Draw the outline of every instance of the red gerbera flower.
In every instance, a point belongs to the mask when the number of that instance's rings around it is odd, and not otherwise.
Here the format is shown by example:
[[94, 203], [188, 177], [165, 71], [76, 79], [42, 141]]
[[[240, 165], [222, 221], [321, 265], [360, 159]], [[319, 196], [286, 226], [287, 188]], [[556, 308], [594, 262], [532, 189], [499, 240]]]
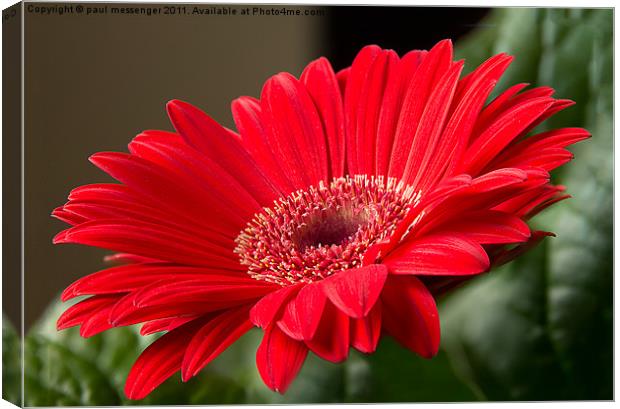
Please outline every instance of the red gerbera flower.
[[225, 129], [200, 110], [184, 102], [172, 101], [166, 107], [177, 133], [147, 130], [129, 143], [129, 154], [108, 152], [92, 155], [91, 161], [122, 184], [93, 184], [72, 190], [67, 204], [54, 210], [54, 216], [73, 225], [55, 238], [54, 243], [80, 243], [121, 252], [113, 257], [126, 263], [77, 280], [62, 293], [62, 300], [85, 295], [91, 296], [69, 308], [58, 320], [58, 329], [81, 325], [80, 332], [85, 338], [115, 326], [143, 323], [141, 333], [166, 332], [140, 355], [127, 378], [126, 395], [140, 400], [178, 370], [187, 381], [254, 325], [265, 330], [257, 355], [257, 367], [267, 387], [283, 393], [299, 371], [309, 350], [332, 363], [346, 360], [350, 346], [364, 353], [373, 353], [382, 334], [390, 335], [404, 346], [426, 358], [436, 355], [441, 333], [434, 296], [517, 255], [551, 233], [531, 232], [525, 221], [550, 204], [566, 197], [561, 186], [550, 185], [548, 172], [573, 158], [564, 147], [590, 136], [581, 128], [565, 128], [529, 136], [530, 131], [551, 115], [573, 103], [552, 98], [553, 89], [544, 86], [524, 91], [526, 84], [513, 85], [485, 106], [486, 99], [513, 58], [504, 54], [495, 56], [461, 79], [462, 61], [453, 62], [451, 42], [442, 41], [429, 51], [412, 51], [400, 58], [395, 52], [370, 45], [360, 51], [352, 66], [336, 74], [324, 57], [309, 64], [298, 79], [285, 72], [268, 79], [259, 98], [241, 97], [231, 105], [238, 133]]

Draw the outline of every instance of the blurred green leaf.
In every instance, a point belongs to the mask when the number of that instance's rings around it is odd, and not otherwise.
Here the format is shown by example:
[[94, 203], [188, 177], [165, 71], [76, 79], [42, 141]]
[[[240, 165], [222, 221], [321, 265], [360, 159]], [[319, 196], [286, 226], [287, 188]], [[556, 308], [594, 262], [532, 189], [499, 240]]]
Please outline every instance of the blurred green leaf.
[[2, 320], [2, 388], [3, 393], [2, 398], [16, 405], [20, 406], [21, 396], [21, 352], [20, 339], [15, 329], [7, 317], [3, 313]]
[[137, 327], [116, 328], [87, 339], [80, 337], [77, 327], [57, 332], [55, 325], [57, 318], [72, 302], [66, 303], [54, 302], [29, 331], [25, 347], [26, 355], [25, 392], [26, 404], [34, 406], [77, 405], [138, 405], [240, 403], [244, 402], [245, 391], [242, 385], [223, 375], [207, 371], [186, 383], [181, 382], [179, 373], [172, 377], [145, 399], [140, 401], [131, 401], [126, 398], [123, 391], [125, 379], [132, 365], [143, 349], [156, 339], [158, 335], [140, 336]]
[[405, 349], [391, 338], [386, 336], [381, 342], [380, 348], [373, 354], [366, 357], [356, 354], [347, 361], [347, 366], [357, 365], [363, 367], [366, 372], [367, 379], [361, 384], [357, 380], [350, 388], [357, 386], [357, 390], [351, 400], [357, 402], [453, 402], [474, 401], [478, 398], [455, 374], [444, 351], [440, 350], [439, 354], [432, 359], [424, 359]]
[[25, 354], [24, 394], [26, 406], [73, 406], [118, 405], [120, 401], [118, 394], [109, 380], [107, 375], [91, 361], [76, 354], [65, 346], [36, 335], [28, 336], [24, 346]]
[[[587, 10], [503, 9], [491, 16], [487, 28], [465, 40], [460, 55], [479, 63], [480, 54], [474, 47], [475, 43], [492, 52], [506, 52], [516, 55], [515, 68], [508, 71], [506, 80], [511, 83], [523, 81], [555, 87], [558, 97], [574, 99], [578, 104], [551, 119], [545, 127], [582, 126], [591, 131], [593, 138], [574, 147], [576, 160], [554, 175], [554, 182], [566, 185], [573, 198], [553, 207], [533, 221], [538, 227], [555, 232], [558, 238], [550, 239], [534, 252], [500, 270], [474, 281], [451, 297], [441, 311], [445, 346], [455, 366], [479, 395], [492, 400], [612, 399], [612, 259], [613, 208], [612, 59], [612, 14], [610, 10]], [[512, 32], [504, 29], [512, 23]], [[526, 68], [537, 60], [536, 66]]]

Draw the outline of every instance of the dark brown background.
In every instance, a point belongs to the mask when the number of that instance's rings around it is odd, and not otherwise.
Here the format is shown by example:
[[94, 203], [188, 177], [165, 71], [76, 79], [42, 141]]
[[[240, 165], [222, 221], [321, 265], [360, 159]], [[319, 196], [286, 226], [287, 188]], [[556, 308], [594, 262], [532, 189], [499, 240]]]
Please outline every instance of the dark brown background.
[[456, 38], [471, 29], [485, 13], [485, 9], [340, 7], [327, 9], [325, 17], [156, 16], [109, 15], [91, 16], [80, 15], [42, 16], [26, 12], [25, 27], [25, 150], [25, 218], [26, 261], [25, 272], [25, 322], [27, 328], [59, 292], [77, 278], [103, 268], [102, 258], [107, 252], [97, 249], [74, 245], [51, 245], [52, 237], [66, 226], [48, 216], [53, 209], [65, 202], [68, 191], [79, 185], [112, 180], [87, 162], [88, 155], [100, 151], [126, 151], [126, 145], [134, 135], [145, 129], [172, 129], [165, 114], [165, 102], [176, 97], [201, 107], [225, 126], [233, 126], [228, 104], [239, 95], [258, 96], [263, 82], [278, 71], [288, 71], [297, 76], [308, 62], [326, 54], [338, 69], [348, 65], [359, 48], [370, 42], [402, 52], [417, 48], [427, 48], [442, 38]]

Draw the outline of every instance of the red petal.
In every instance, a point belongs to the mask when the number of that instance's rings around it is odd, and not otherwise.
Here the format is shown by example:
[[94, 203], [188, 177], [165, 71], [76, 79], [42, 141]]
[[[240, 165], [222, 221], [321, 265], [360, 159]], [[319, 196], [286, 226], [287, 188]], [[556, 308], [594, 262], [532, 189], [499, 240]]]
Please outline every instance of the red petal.
[[443, 227], [448, 232], [461, 234], [466, 238], [481, 244], [502, 244], [523, 242], [527, 241], [530, 236], [530, 230], [527, 224], [517, 217], [511, 214], [492, 210], [484, 210], [473, 212], [465, 213]]
[[506, 105], [506, 103], [522, 90], [530, 84], [525, 83], [522, 83], [511, 86], [499, 95], [482, 110], [476, 121], [476, 127], [479, 129], [482, 125], [486, 126], [493, 119], [497, 117], [499, 111], [500, 114]]
[[442, 174], [441, 170], [447, 166], [447, 173], [451, 174], [452, 168], [457, 164], [468, 145], [477, 118], [480, 114], [484, 103], [501, 76], [511, 62], [513, 58], [502, 53], [487, 60], [476, 69], [461, 80], [458, 85], [451, 115], [441, 138], [437, 153], [434, 157], [433, 166], [427, 170], [428, 181], [419, 186], [421, 190], [427, 190], [427, 186], [432, 186]]
[[188, 322], [198, 318], [198, 316], [194, 315], [193, 316], [183, 317], [174, 317], [155, 320], [144, 323], [141, 327], [140, 331], [140, 335], [144, 336], [164, 331], [170, 331]]
[[374, 306], [367, 317], [359, 319], [351, 319], [351, 345], [362, 353], [371, 353], [375, 351], [379, 341], [381, 333], [382, 315], [381, 302], [379, 301]]
[[527, 216], [530, 211], [541, 204], [549, 200], [564, 195], [565, 187], [560, 185], [556, 186], [548, 184], [529, 190], [502, 203], [494, 208], [495, 210], [513, 214], [527, 220]]
[[228, 310], [214, 317], [194, 334], [185, 352], [182, 364], [182, 379], [186, 381], [197, 374], [204, 367], [244, 334], [253, 327], [248, 318], [249, 308], [245, 306], [238, 309]]
[[[541, 166], [550, 171], [568, 160], [572, 159], [572, 154], [566, 150], [562, 148], [590, 137], [590, 134], [586, 130], [579, 128], [564, 128], [538, 134], [530, 137], [508, 148], [490, 164], [487, 168], [492, 169], [503, 167], [534, 166]], [[554, 156], [559, 157], [561, 160], [554, 159]]]
[[341, 177], [344, 175], [345, 154], [345, 136], [344, 119], [342, 95], [340, 91], [337, 78], [328, 60], [324, 58], [320, 58], [307, 66], [302, 74], [300, 79], [304, 84], [315, 104], [323, 124], [323, 128], [327, 139], [328, 156], [330, 169], [330, 178]]
[[220, 247], [219, 244], [204, 240], [164, 226], [124, 219], [108, 219], [100, 221], [94, 221], [81, 224], [66, 231], [54, 238], [54, 243], [76, 243], [104, 248], [120, 252], [125, 252], [161, 260], [171, 261], [179, 264], [210, 267], [234, 270], [238, 268], [238, 261], [230, 249]]
[[110, 314], [110, 320], [114, 326], [122, 326], [164, 318], [197, 315], [251, 303], [269, 291], [273, 291], [272, 284], [255, 281], [259, 286], [250, 285], [231, 282], [207, 282], [212, 277], [206, 274], [201, 281], [195, 279], [190, 281], [168, 280], [161, 280], [153, 283], [129, 294], [118, 301]]
[[482, 111], [478, 118], [472, 137], [472, 141], [476, 140], [492, 123], [507, 112], [532, 99], [545, 97], [548, 98], [552, 96], [555, 91], [549, 87], [537, 87], [518, 94], [518, 92], [529, 84], [519, 84], [510, 88], [498, 97]]
[[[133, 155], [109, 152], [92, 155], [90, 159], [94, 164], [115, 178], [140, 194], [146, 196], [151, 200], [158, 203], [157, 207], [162, 208], [174, 214], [180, 214], [191, 218], [205, 227], [235, 236], [247, 221], [236, 212], [225, 206], [210, 192], [204, 189], [200, 180], [188, 175], [174, 174], [153, 163]], [[210, 212], [205, 212], [204, 208], [209, 208]], [[249, 211], [256, 210], [251, 206]]]
[[241, 97], [233, 101], [232, 106], [232, 112], [235, 123], [239, 131], [244, 146], [251, 154], [259, 166], [263, 169], [265, 173], [273, 182], [277, 184], [282, 193], [287, 194], [294, 190], [293, 186], [286, 176], [282, 169], [278, 160], [269, 145], [266, 132], [263, 121], [260, 103], [257, 99], [250, 97]]
[[128, 294], [115, 304], [110, 313], [110, 322], [114, 327], [131, 325], [141, 323], [167, 318], [182, 318], [206, 314], [220, 308], [225, 308], [231, 304], [225, 304], [219, 305], [200, 303], [183, 303], [159, 305], [148, 307], [136, 307], [133, 302], [134, 298], [134, 294]]
[[64, 301], [80, 295], [99, 294], [126, 293], [152, 283], [166, 278], [171, 280], [213, 274], [221, 276], [224, 275], [240, 276], [239, 273], [199, 267], [192, 267], [161, 263], [146, 263], [140, 264], [125, 265], [114, 267], [97, 272], [84, 277], [78, 280], [73, 283], [63, 291], [61, 298]]
[[433, 47], [424, 58], [415, 73], [403, 101], [394, 141], [389, 169], [389, 176], [396, 177], [400, 179], [406, 166], [414, 135], [413, 129], [417, 129], [429, 97], [434, 87], [452, 65], [452, 43], [448, 40], [443, 40]]
[[64, 210], [77, 215], [82, 219], [79, 223], [104, 219], [128, 219], [157, 224], [182, 231], [189, 234], [223, 244], [233, 250], [235, 246], [234, 240], [238, 232], [223, 233], [198, 223], [193, 218], [178, 212], [171, 212], [161, 206], [161, 200], [155, 201], [131, 191], [124, 185], [101, 186], [91, 185], [70, 194], [70, 202], [64, 206]]
[[89, 317], [82, 322], [80, 328], [80, 335], [85, 338], [88, 338], [102, 332], [112, 328], [113, 327], [110, 321], [110, 312], [114, 307], [116, 303], [109, 303], [109, 304], [101, 308], [95, 312], [89, 315]]
[[188, 143], [203, 154], [219, 163], [223, 169], [235, 169], [234, 177], [263, 205], [268, 205], [281, 194], [278, 190], [269, 180], [253, 160], [250, 155], [236, 139], [220, 125], [201, 110], [183, 101], [173, 100], [167, 104], [168, 113], [175, 128]]
[[456, 235], [436, 234], [402, 244], [389, 254], [383, 261], [391, 273], [401, 275], [469, 275], [482, 273], [489, 268], [489, 260], [486, 252], [480, 245]]
[[386, 283], [381, 298], [383, 310], [383, 328], [401, 344], [425, 358], [432, 358], [438, 351], [440, 336], [440, 329], [438, 313], [434, 299], [422, 282], [413, 276], [390, 276]]
[[346, 139], [347, 165], [349, 174], [355, 174], [357, 170], [357, 152], [359, 147], [357, 145], [357, 123], [359, 104], [362, 99], [361, 94], [364, 89], [364, 86], [369, 76], [370, 69], [375, 61], [383, 51], [376, 45], [371, 45], [363, 48], [357, 55], [353, 62], [347, 78], [347, 83], [344, 95], [344, 101], [346, 132]]
[[53, 210], [51, 215], [56, 218], [62, 221], [71, 225], [76, 225], [84, 222], [88, 220], [84, 217], [80, 215], [74, 213], [65, 209], [64, 206], [59, 206]]
[[264, 329], [266, 329], [276, 318], [282, 307], [290, 298], [294, 296], [303, 284], [297, 284], [282, 288], [267, 295], [258, 301], [250, 311], [250, 321], [255, 325]]
[[293, 339], [298, 340], [303, 340], [304, 338], [301, 328], [301, 324], [299, 319], [295, 301], [295, 298], [287, 302], [285, 307], [284, 307], [281, 319], [277, 321], [278, 327], [288, 336]]
[[304, 363], [308, 350], [305, 345], [301, 342], [293, 340], [287, 336], [276, 326], [271, 326], [266, 330], [261, 343], [257, 350], [256, 361], [257, 367], [262, 379], [269, 388], [280, 393], [284, 394]]
[[261, 98], [261, 106], [270, 146], [274, 150], [282, 168], [297, 189], [304, 189], [311, 185], [318, 186], [319, 181], [327, 180], [328, 168], [325, 137], [319, 115], [311, 98], [303, 85], [291, 75], [286, 73], [281, 73], [269, 79], [263, 87]]
[[347, 270], [337, 273], [322, 281], [322, 287], [325, 293], [332, 302], [342, 311], [353, 318], [362, 318], [366, 316], [372, 308], [379, 297], [388, 274], [387, 269], [384, 265], [378, 264], [372, 264], [364, 267]]
[[406, 54], [396, 65], [394, 70], [388, 73], [387, 81], [381, 109], [377, 133], [376, 174], [381, 175], [387, 175], [388, 171], [394, 138], [404, 96], [415, 73], [427, 52], [425, 51], [414, 50]]
[[388, 243], [375, 245], [370, 248], [364, 258], [364, 264], [374, 263], [378, 255], [381, 257], [385, 256], [401, 242], [405, 236], [409, 234], [423, 214], [438, 203], [440, 204], [446, 201], [458, 192], [462, 192], [473, 183], [470, 176], [466, 175], [460, 175], [458, 176], [445, 179], [442, 181], [430, 191], [425, 194], [418, 205], [409, 211], [398, 225], [395, 231], [392, 235]]
[[[363, 79], [360, 85], [360, 89], [355, 94], [356, 98], [351, 97], [345, 100], [345, 109], [354, 116], [348, 120], [348, 136], [351, 148], [347, 150], [347, 160], [350, 174], [375, 174], [376, 152], [379, 119], [380, 117], [384, 94], [388, 78], [394, 74], [398, 60], [396, 53], [390, 50], [380, 50], [376, 58], [372, 60], [371, 65], [359, 67], [355, 62], [352, 67], [352, 77], [356, 76], [356, 70], [361, 69], [365, 71], [362, 75]], [[347, 93], [348, 98], [354, 94]]]
[[527, 127], [521, 134], [519, 140], [521, 140], [534, 129], [540, 124], [553, 115], [567, 108], [576, 104], [574, 101], [565, 99], [558, 99], [540, 116]]
[[121, 299], [124, 294], [119, 295], [101, 295], [90, 297], [71, 306], [61, 315], [57, 321], [57, 329], [60, 330], [82, 324], [92, 316], [102, 310], [114, 304]]
[[500, 53], [491, 57], [484, 62], [473, 71], [462, 78], [457, 89], [457, 93], [456, 98], [460, 100], [467, 91], [475, 87], [488, 80], [495, 82], [497, 82], [513, 60], [514, 58], [504, 53]]
[[301, 328], [303, 339], [307, 340], [313, 338], [321, 319], [326, 303], [326, 297], [324, 292], [321, 287], [320, 283], [311, 283], [306, 285], [298, 292], [296, 299], [296, 309]]
[[439, 144], [456, 87], [464, 63], [460, 61], [452, 65], [441, 78], [429, 97], [413, 138], [402, 180], [411, 185], [417, 187], [421, 180], [423, 181], [430, 176], [427, 172], [427, 168], [432, 167], [436, 158], [435, 148]]
[[224, 206], [233, 208], [240, 212], [244, 218], [249, 218], [264, 205], [268, 203], [259, 202], [261, 198], [255, 199], [249, 186], [241, 184], [235, 177], [237, 169], [224, 169], [217, 162], [195, 150], [180, 141], [176, 141], [157, 135], [143, 133], [135, 137], [129, 146], [130, 153], [160, 166], [176, 177], [183, 178], [188, 177], [195, 180], [196, 193], [204, 191], [213, 196]]
[[186, 324], [174, 330], [167, 333], [147, 347], [134, 364], [130, 371], [125, 384], [125, 394], [130, 399], [142, 399], [152, 392], [154, 389], [180, 369], [182, 360], [188, 343], [194, 333], [203, 323], [200, 319]]
[[[466, 212], [493, 208], [504, 201], [511, 199], [547, 182], [546, 177], [535, 170], [501, 169], [484, 175], [469, 182], [469, 177], [461, 180], [460, 177], [448, 179], [449, 183], [444, 182], [428, 194], [429, 199], [423, 198], [418, 206], [407, 215], [399, 225], [388, 245], [382, 251], [384, 257], [401, 242], [421, 237], [436, 229], [443, 224], [447, 225], [457, 219]], [[456, 213], [454, 209], [459, 209]]]
[[[530, 137], [515, 145], [511, 150], [513, 155], [530, 149], [533, 150], [548, 148], [553, 147], [563, 148], [588, 138], [592, 135], [586, 130], [582, 128], [562, 128], [537, 134]], [[507, 151], [505, 156], [511, 156]]]
[[337, 72], [336, 75], [341, 95], [345, 94], [346, 83], [347, 83], [351, 68], [352, 67], [347, 67]]
[[480, 193], [487, 192], [499, 189], [503, 187], [515, 185], [515, 184], [526, 181], [528, 177], [527, 173], [524, 170], [512, 168], [505, 168], [490, 172], [485, 174], [472, 180], [471, 193]]
[[457, 169], [456, 173], [467, 173], [473, 175], [477, 174], [505, 147], [514, 139], [518, 136], [553, 104], [553, 100], [547, 97], [539, 97], [541, 98], [532, 99], [517, 106], [513, 109], [509, 110], [488, 126], [484, 132], [473, 142], [464, 155], [465, 160]]
[[201, 303], [208, 305], [233, 305], [245, 301], [255, 300], [274, 290], [275, 286], [273, 284], [252, 279], [248, 275], [248, 280], [234, 279], [224, 276], [218, 277], [204, 274], [203, 278], [184, 279], [180, 277], [172, 280], [161, 280], [144, 287], [135, 293], [134, 303], [135, 307], [145, 307], [170, 304]]
[[313, 338], [305, 341], [307, 346], [316, 354], [322, 358], [335, 363], [344, 361], [348, 356], [350, 333], [350, 319], [330, 302], [327, 302], [324, 309], [319, 326]]

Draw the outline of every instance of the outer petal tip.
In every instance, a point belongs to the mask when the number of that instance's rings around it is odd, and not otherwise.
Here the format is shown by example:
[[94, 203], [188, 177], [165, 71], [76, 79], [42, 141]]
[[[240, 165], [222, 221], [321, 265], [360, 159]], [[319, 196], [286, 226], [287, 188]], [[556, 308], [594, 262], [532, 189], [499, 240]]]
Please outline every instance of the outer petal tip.
[[176, 109], [179, 109], [183, 107], [183, 105], [187, 105], [187, 103], [181, 100], [176, 99], [172, 99], [166, 103], [166, 108], [168, 111]]
[[60, 244], [67, 243], [68, 241], [67, 235], [68, 236], [67, 230], [64, 230], [55, 235], [52, 241], [53, 244]]
[[266, 330], [261, 343], [258, 348], [256, 356], [256, 362], [259, 373], [266, 385], [271, 389], [282, 394], [286, 391], [299, 372], [306, 358], [308, 350], [303, 343], [291, 339], [282, 332], [276, 327], [272, 326]]
[[60, 316], [56, 322], [56, 330], [59, 331], [63, 330], [69, 327], [70, 326], [67, 326], [65, 321], [64, 314]]
[[60, 298], [62, 302], [65, 302], [72, 298], [76, 296], [73, 285], [70, 285], [62, 292]]

